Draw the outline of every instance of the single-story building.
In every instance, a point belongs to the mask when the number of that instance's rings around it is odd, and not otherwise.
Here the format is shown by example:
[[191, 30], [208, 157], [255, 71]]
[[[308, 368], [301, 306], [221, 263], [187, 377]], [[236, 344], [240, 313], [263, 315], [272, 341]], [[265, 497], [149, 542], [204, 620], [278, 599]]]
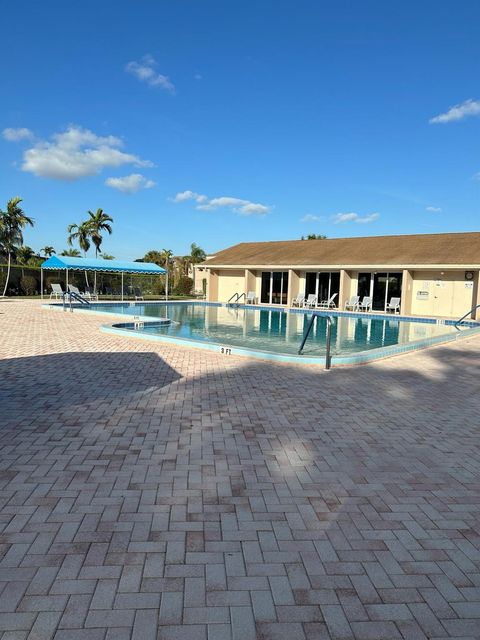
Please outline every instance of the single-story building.
[[[372, 311], [384, 311], [390, 299], [395, 296], [401, 298], [401, 314], [458, 318], [480, 303], [480, 232], [409, 235], [240, 243], [217, 253], [202, 264], [207, 274], [207, 301], [227, 302], [235, 293], [255, 292], [256, 303], [289, 306], [299, 294], [315, 294], [319, 302], [328, 299], [336, 292], [337, 307], [342, 309], [352, 296], [372, 296]], [[472, 317], [480, 318], [480, 309], [473, 313]]]

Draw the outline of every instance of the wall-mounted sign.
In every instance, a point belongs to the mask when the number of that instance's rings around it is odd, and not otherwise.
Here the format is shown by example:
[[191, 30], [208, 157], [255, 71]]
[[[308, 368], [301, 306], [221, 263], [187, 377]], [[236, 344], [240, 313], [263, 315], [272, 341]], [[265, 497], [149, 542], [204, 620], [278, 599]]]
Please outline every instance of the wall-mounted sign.
[[429, 291], [424, 291], [424, 290], [422, 291], [417, 291], [416, 295], [416, 299], [419, 300], [428, 300], [429, 298]]
[[465, 288], [468, 289], [473, 289], [473, 282], [469, 281], [468, 281], [464, 283]]
[[428, 290], [430, 285], [430, 282], [428, 281], [424, 281], [423, 284], [423, 288], [424, 290]]

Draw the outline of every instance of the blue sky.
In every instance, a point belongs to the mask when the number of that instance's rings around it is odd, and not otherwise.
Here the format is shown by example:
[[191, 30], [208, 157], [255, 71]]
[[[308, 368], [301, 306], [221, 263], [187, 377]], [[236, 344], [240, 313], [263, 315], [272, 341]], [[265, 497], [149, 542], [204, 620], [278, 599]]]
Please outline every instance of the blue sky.
[[122, 259], [137, 258], [150, 249], [170, 248], [177, 254], [186, 253], [192, 241], [211, 252], [242, 241], [293, 239], [309, 233], [323, 233], [330, 237], [478, 230], [480, 205], [480, 4], [477, 0], [412, 2], [295, 0], [234, 1], [84, 0], [80, 2], [18, 0], [3, 5], [0, 50], [1, 92], [0, 117], [0, 207], [14, 194], [23, 197], [25, 211], [36, 219], [35, 229], [26, 232], [26, 243], [37, 249], [49, 243], [59, 251], [66, 247], [66, 225], [83, 220], [86, 210], [101, 207], [114, 218], [114, 234], [104, 241], [104, 250]]

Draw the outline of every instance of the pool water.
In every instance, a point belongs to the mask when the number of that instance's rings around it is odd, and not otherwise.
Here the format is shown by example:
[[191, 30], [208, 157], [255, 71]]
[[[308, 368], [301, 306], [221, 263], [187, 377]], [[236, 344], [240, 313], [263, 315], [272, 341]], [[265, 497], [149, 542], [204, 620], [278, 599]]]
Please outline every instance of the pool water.
[[[173, 322], [167, 326], [149, 326], [147, 321], [141, 330], [141, 334], [161, 336], [183, 340], [189, 340], [276, 354], [297, 355], [301, 340], [311, 317], [311, 313], [286, 313], [280, 310], [209, 305], [198, 303], [113, 303], [109, 304], [89, 304], [89, 310], [151, 318], [167, 317]], [[366, 314], [354, 316], [332, 316], [331, 355], [346, 355], [433, 338], [439, 336], [459, 333], [455, 326], [430, 322], [400, 320], [394, 317], [370, 317]], [[304, 356], [320, 356], [325, 353], [326, 318], [318, 316], [303, 351]]]

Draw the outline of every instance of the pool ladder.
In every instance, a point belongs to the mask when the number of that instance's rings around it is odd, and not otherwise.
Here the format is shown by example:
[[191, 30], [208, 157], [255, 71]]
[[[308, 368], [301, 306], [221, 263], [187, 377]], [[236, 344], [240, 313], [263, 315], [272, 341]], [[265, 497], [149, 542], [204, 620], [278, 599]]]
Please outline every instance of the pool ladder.
[[240, 302], [240, 301], [243, 297], [246, 301], [246, 295], [245, 293], [241, 293], [235, 292], [230, 298], [227, 302], [227, 306], [239, 306]]
[[299, 355], [302, 355], [303, 349], [308, 338], [312, 328], [315, 321], [318, 317], [325, 318], [326, 320], [326, 346], [325, 369], [328, 370], [331, 368], [331, 332], [332, 320], [331, 316], [319, 313], [313, 313], [302, 339], [298, 352]]
[[65, 312], [66, 308], [66, 298], [70, 299], [69, 300], [69, 307], [71, 312], [73, 312], [72, 303], [72, 299], [88, 306], [90, 305], [90, 302], [80, 295], [74, 292], [69, 291], [71, 292], [68, 292], [64, 293], [63, 298], [63, 309]]

